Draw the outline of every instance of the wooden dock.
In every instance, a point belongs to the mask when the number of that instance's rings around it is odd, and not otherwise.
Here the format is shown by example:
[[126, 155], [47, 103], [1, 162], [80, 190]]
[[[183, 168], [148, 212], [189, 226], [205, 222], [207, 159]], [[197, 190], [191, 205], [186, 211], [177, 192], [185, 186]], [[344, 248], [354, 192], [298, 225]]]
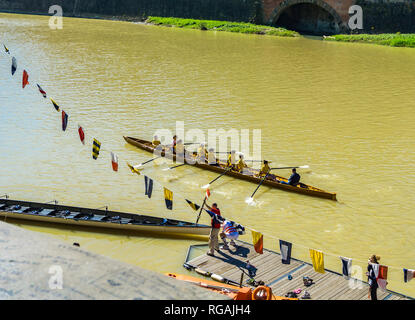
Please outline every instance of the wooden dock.
[[[354, 286], [350, 286], [348, 281], [340, 273], [325, 269], [325, 274], [314, 272], [313, 264], [291, 258], [291, 264], [282, 264], [280, 254], [270, 250], [264, 249], [262, 254], [256, 253], [252, 245], [241, 241], [236, 241], [238, 248], [230, 246], [230, 250], [222, 250], [219, 252], [215, 252], [215, 257], [209, 256], [205, 253], [188, 261], [190, 255], [192, 255], [192, 249], [200, 248], [207, 252], [208, 248], [207, 245], [190, 246], [186, 260], [187, 264], [209, 272], [217, 274], [228, 279], [239, 283], [241, 278], [242, 270], [248, 273], [246, 261], [249, 260], [250, 264], [256, 268], [251, 269], [256, 274], [253, 278], [257, 281], [263, 280], [266, 285], [270, 286], [274, 294], [280, 296], [285, 296], [285, 294], [298, 288], [302, 288], [302, 292], [297, 296], [300, 298], [305, 290], [309, 292], [312, 300], [369, 300], [368, 295], [368, 291], [369, 287], [367, 283], [359, 280], [354, 280]], [[383, 290], [379, 288], [377, 292], [378, 300], [407, 300], [413, 298], [388, 290]], [[303, 281], [303, 276], [307, 276], [313, 280], [314, 284], [308, 287], [304, 286]], [[246, 274], [244, 277], [244, 286], [249, 278]], [[290, 274], [292, 276], [292, 280], [287, 279]]]

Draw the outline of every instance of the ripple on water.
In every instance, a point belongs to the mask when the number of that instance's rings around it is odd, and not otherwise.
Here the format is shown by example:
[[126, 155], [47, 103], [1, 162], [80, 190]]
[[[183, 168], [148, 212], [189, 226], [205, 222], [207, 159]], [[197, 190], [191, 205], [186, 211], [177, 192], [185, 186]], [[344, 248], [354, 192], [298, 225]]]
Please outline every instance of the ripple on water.
[[[414, 108], [415, 58], [411, 50], [378, 46], [329, 43], [304, 39], [291, 39], [179, 30], [97, 20], [65, 19], [65, 28], [58, 33], [46, 31], [48, 17], [3, 15], [0, 23], [6, 44], [18, 60], [19, 72], [12, 78], [10, 74], [10, 57], [0, 58], [0, 193], [8, 192], [17, 198], [36, 201], [59, 200], [61, 204], [77, 205], [95, 208], [109, 205], [110, 209], [195, 221], [196, 215], [183, 198], [202, 204], [205, 191], [201, 187], [216, 177], [215, 173], [202, 171], [195, 168], [180, 168], [166, 172], [159, 170], [172, 164], [158, 160], [145, 166], [143, 172], [156, 180], [151, 200], [145, 196], [143, 178], [129, 172], [125, 162], [137, 164], [152, 157], [126, 144], [121, 136], [128, 135], [150, 139], [157, 129], [174, 130], [176, 120], [185, 121], [185, 129], [261, 129], [263, 157], [277, 164], [311, 166], [306, 170], [298, 169], [304, 182], [338, 194], [339, 202], [311, 198], [262, 186], [255, 195], [253, 207], [244, 202], [256, 188], [255, 184], [224, 176], [211, 187], [212, 195], [209, 201], [218, 203], [224, 216], [265, 233], [265, 247], [278, 249], [278, 238], [294, 242], [294, 256], [308, 260], [307, 246], [365, 261], [374, 252], [382, 256], [382, 263], [404, 267], [415, 266], [415, 258], [409, 249], [414, 247], [415, 221], [413, 215], [415, 198], [411, 196], [414, 184], [415, 153], [411, 149], [415, 136]], [[182, 272], [181, 264], [187, 247], [198, 240], [132, 237], [31, 227], [67, 241], [78, 242], [84, 248], [161, 272]], [[37, 81], [69, 115], [68, 131], [62, 133], [60, 116], [47, 99], [42, 98], [33, 86]], [[390, 287], [415, 296], [415, 292], [391, 273]], [[162, 186], [174, 190], [174, 211], [166, 210]], [[102, 152], [96, 161], [91, 158], [90, 142], [93, 137], [102, 141]], [[23, 68], [28, 68], [32, 85], [22, 90], [19, 75]], [[118, 153], [121, 169], [116, 173], [111, 170], [109, 150]], [[80, 142], [76, 131], [78, 122], [84, 127], [88, 142], [84, 147]], [[327, 265], [340, 272], [336, 256]], [[279, 175], [289, 176], [290, 170], [280, 170]], [[203, 214], [200, 222], [209, 223], [209, 217]], [[248, 232], [242, 239], [252, 241]]]

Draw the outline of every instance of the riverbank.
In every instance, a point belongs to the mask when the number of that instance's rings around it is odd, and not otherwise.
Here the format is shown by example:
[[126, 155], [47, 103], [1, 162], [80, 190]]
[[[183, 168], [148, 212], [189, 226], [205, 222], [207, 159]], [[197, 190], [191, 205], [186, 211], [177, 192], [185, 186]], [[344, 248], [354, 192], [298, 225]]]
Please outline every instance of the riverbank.
[[148, 24], [159, 26], [173, 27], [191, 29], [218, 31], [223, 31], [240, 33], [265, 35], [287, 37], [296, 37], [300, 36], [298, 32], [289, 30], [282, 28], [278, 28], [269, 26], [259, 25], [249, 23], [224, 21], [208, 20], [186, 19], [170, 17], [156, 17], [150, 16], [144, 21]]
[[48, 299], [58, 300], [100, 299], [123, 300], [127, 299], [152, 300], [225, 300], [224, 296], [201, 288], [171, 279], [161, 274], [135, 266], [120, 262], [85, 250], [37, 232], [30, 231], [0, 221], [0, 249], [2, 253], [0, 260], [0, 299], [22, 300], [31, 299], [41, 300]]
[[375, 44], [388, 46], [395, 47], [406, 47], [415, 48], [415, 34], [403, 34], [398, 33], [394, 34], [369, 34], [337, 35], [324, 37], [325, 41], [350, 42], [354, 42]]

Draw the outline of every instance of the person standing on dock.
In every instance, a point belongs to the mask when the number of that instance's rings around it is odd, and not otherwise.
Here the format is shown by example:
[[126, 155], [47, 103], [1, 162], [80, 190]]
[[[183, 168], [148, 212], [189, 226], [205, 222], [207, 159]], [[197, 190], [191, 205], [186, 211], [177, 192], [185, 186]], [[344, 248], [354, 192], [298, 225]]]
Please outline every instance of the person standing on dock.
[[370, 287], [369, 290], [371, 300], [377, 300], [377, 290], [378, 286], [377, 279], [373, 264], [378, 264], [378, 260], [380, 260], [380, 257], [376, 255], [372, 255], [369, 259], [368, 267], [367, 268], [368, 272], [366, 274], [368, 277], [368, 282]]
[[209, 209], [208, 214], [212, 216], [211, 223], [211, 228], [209, 240], [209, 250], [207, 254], [207, 255], [212, 256], [214, 256], [214, 250], [219, 251], [219, 242], [218, 237], [221, 226], [221, 221], [224, 219], [221, 217], [221, 213], [216, 203], [214, 203], [210, 207], [206, 202], [205, 206]]

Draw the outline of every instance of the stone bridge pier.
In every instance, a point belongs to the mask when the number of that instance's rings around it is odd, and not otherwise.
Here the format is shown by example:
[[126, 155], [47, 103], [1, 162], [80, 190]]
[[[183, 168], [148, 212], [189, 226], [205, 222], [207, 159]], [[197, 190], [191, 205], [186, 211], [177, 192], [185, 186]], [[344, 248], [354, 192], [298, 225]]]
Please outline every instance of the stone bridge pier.
[[327, 35], [345, 32], [349, 31], [348, 22], [350, 18], [349, 12], [349, 8], [355, 4], [356, 0], [262, 0], [264, 19], [265, 24], [282, 26], [288, 29], [310, 34], [323, 34]]

